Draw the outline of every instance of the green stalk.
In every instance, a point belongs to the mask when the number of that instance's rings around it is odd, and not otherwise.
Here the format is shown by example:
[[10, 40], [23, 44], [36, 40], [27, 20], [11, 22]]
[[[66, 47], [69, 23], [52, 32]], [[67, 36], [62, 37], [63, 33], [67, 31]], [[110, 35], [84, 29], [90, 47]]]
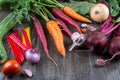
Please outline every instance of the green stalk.
[[55, 18], [48, 9], [45, 8], [47, 7], [42, 7], [44, 11], [47, 15], [48, 16], [52, 19], [55, 20]]
[[4, 63], [7, 59], [7, 53], [4, 47], [2, 40], [3, 36], [11, 29], [14, 27], [17, 22], [15, 18], [16, 18], [16, 14], [14, 13], [10, 13], [0, 24], [0, 64]]
[[54, 4], [55, 2], [57, 6], [62, 9], [64, 8], [64, 5], [63, 5], [56, 0], [52, 0], [54, 1]]
[[16, 15], [13, 13], [9, 14], [0, 24], [0, 36], [1, 34], [0, 39], [13, 27], [15, 27], [13, 26], [17, 23], [15, 19]]
[[0, 64], [4, 63], [7, 59], [7, 54], [3, 44], [2, 39], [0, 39]]
[[39, 2], [36, 2], [36, 4], [44, 6], [55, 7], [57, 7], [55, 5], [47, 4]]
[[46, 13], [45, 15], [45, 13], [41, 7], [39, 6], [37, 7], [36, 5], [36, 9], [32, 9], [32, 13], [33, 12], [37, 14], [42, 17], [45, 21], [49, 21], [49, 19], [48, 18]]
[[55, 0], [42, 0], [44, 1], [41, 0], [41, 3], [46, 4], [46, 6], [51, 7], [48, 5], [59, 7], [61, 9], [65, 8], [64, 7], [64, 5], [63, 5], [57, 1]]

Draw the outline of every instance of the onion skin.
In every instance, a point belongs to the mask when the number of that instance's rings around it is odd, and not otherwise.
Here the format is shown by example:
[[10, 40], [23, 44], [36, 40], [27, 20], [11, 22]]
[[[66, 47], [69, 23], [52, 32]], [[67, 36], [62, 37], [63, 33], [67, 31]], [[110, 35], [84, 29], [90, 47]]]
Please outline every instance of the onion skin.
[[109, 9], [108, 8], [105, 4], [100, 3], [96, 4], [92, 9], [91, 7], [90, 13], [90, 17], [91, 17], [93, 21], [98, 22], [102, 22], [106, 20], [109, 16]]
[[98, 51], [96, 52], [104, 50], [107, 44], [107, 38], [103, 33], [99, 32], [94, 32], [89, 35], [88, 36], [86, 39], [85, 44], [87, 47], [88, 48], [90, 49], [93, 48], [93, 51]]
[[41, 55], [39, 51], [37, 49], [29, 48], [31, 49], [27, 49], [25, 53], [26, 60], [32, 63], [38, 63], [40, 60]]
[[2, 67], [2, 73], [6, 75], [7, 76], [13, 76], [19, 73], [21, 68], [20, 64], [15, 60], [10, 60], [6, 62]]
[[111, 56], [118, 52], [119, 50], [120, 52], [120, 37], [115, 37], [111, 39], [109, 47], [109, 55]]

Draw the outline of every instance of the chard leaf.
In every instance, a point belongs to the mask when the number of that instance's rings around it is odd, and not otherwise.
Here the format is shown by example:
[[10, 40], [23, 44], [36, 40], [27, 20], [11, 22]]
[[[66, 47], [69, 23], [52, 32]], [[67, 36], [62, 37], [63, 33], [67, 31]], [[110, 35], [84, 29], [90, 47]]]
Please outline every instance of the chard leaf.
[[110, 6], [110, 12], [111, 16], [115, 16], [114, 17], [119, 15], [120, 14], [120, 10], [119, 3], [118, 1], [120, 1], [120, 0], [112, 0], [108, 0], [108, 2]]
[[120, 17], [118, 17], [116, 21], [115, 19], [115, 23], [116, 23], [120, 22]]
[[89, 0], [90, 3], [97, 3], [97, 0]]

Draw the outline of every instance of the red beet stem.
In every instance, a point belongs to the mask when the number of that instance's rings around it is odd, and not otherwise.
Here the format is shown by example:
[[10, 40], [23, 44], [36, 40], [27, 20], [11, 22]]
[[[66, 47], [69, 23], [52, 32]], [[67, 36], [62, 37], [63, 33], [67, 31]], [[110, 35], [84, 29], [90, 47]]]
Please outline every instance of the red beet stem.
[[[119, 23], [113, 27], [111, 27], [111, 28], [107, 33], [106, 31], [106, 35], [110, 33], [120, 26], [120, 23]], [[113, 25], [114, 25], [114, 24], [113, 23]], [[112, 26], [112, 25], [111, 24], [111, 26]]]
[[105, 5], [109, 8], [110, 8], [110, 7], [106, 0], [102, 0]]
[[120, 27], [117, 28], [117, 29], [113, 31], [113, 37], [120, 36]]

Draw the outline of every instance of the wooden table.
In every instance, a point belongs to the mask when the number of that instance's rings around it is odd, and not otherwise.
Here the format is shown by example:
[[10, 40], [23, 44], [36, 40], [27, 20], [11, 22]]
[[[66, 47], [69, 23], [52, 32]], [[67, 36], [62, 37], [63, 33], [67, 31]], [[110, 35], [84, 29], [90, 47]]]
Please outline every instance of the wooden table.
[[[43, 50], [42, 44], [41, 43], [37, 36], [37, 35], [33, 27], [31, 22], [27, 22], [25, 21], [21, 22], [24, 24], [20, 25], [16, 25], [15, 27], [19, 30], [21, 30], [21, 28], [23, 28], [27, 26], [31, 26], [32, 28], [32, 32], [31, 30], [32, 35], [32, 39], [33, 47], [34, 47], [38, 48], [41, 52], [41, 59], [39, 63], [37, 64], [31, 64], [26, 61], [22, 64], [22, 68], [26, 68], [30, 69], [33, 73], [33, 77], [31, 78], [29, 78], [25, 76], [20, 73], [19, 74], [15, 76], [10, 78], [6, 76], [4, 76], [1, 72], [0, 75], [0, 80], [120, 80], [120, 64], [119, 59], [108, 64], [104, 67], [96, 67], [95, 64], [97, 58], [101, 58], [102, 57], [94, 54], [84, 53], [77, 53], [69, 54], [68, 52], [68, 48], [72, 43], [72, 42], [68, 36], [64, 33], [63, 32], [64, 38], [64, 42], [66, 49], [66, 54], [67, 54], [66, 58], [63, 58], [57, 51], [52, 38], [49, 34], [45, 27], [45, 22], [41, 19], [40, 21], [42, 22], [45, 32], [46, 35], [49, 48], [50, 55], [53, 57], [58, 64], [59, 66], [57, 67], [47, 58]], [[8, 59], [14, 59], [14, 57], [10, 49], [5, 37], [3, 39], [6, 50], [8, 54]], [[0, 21], [10, 12], [3, 11], [1, 12], [0, 13]], [[94, 23], [90, 25], [93, 25], [99, 28], [99, 24], [96, 24]], [[69, 28], [73, 31], [75, 30], [69, 26]], [[0, 68], [0, 70], [2, 66], [1, 64]], [[78, 23], [79, 25], [81, 24], [79, 23]]]

